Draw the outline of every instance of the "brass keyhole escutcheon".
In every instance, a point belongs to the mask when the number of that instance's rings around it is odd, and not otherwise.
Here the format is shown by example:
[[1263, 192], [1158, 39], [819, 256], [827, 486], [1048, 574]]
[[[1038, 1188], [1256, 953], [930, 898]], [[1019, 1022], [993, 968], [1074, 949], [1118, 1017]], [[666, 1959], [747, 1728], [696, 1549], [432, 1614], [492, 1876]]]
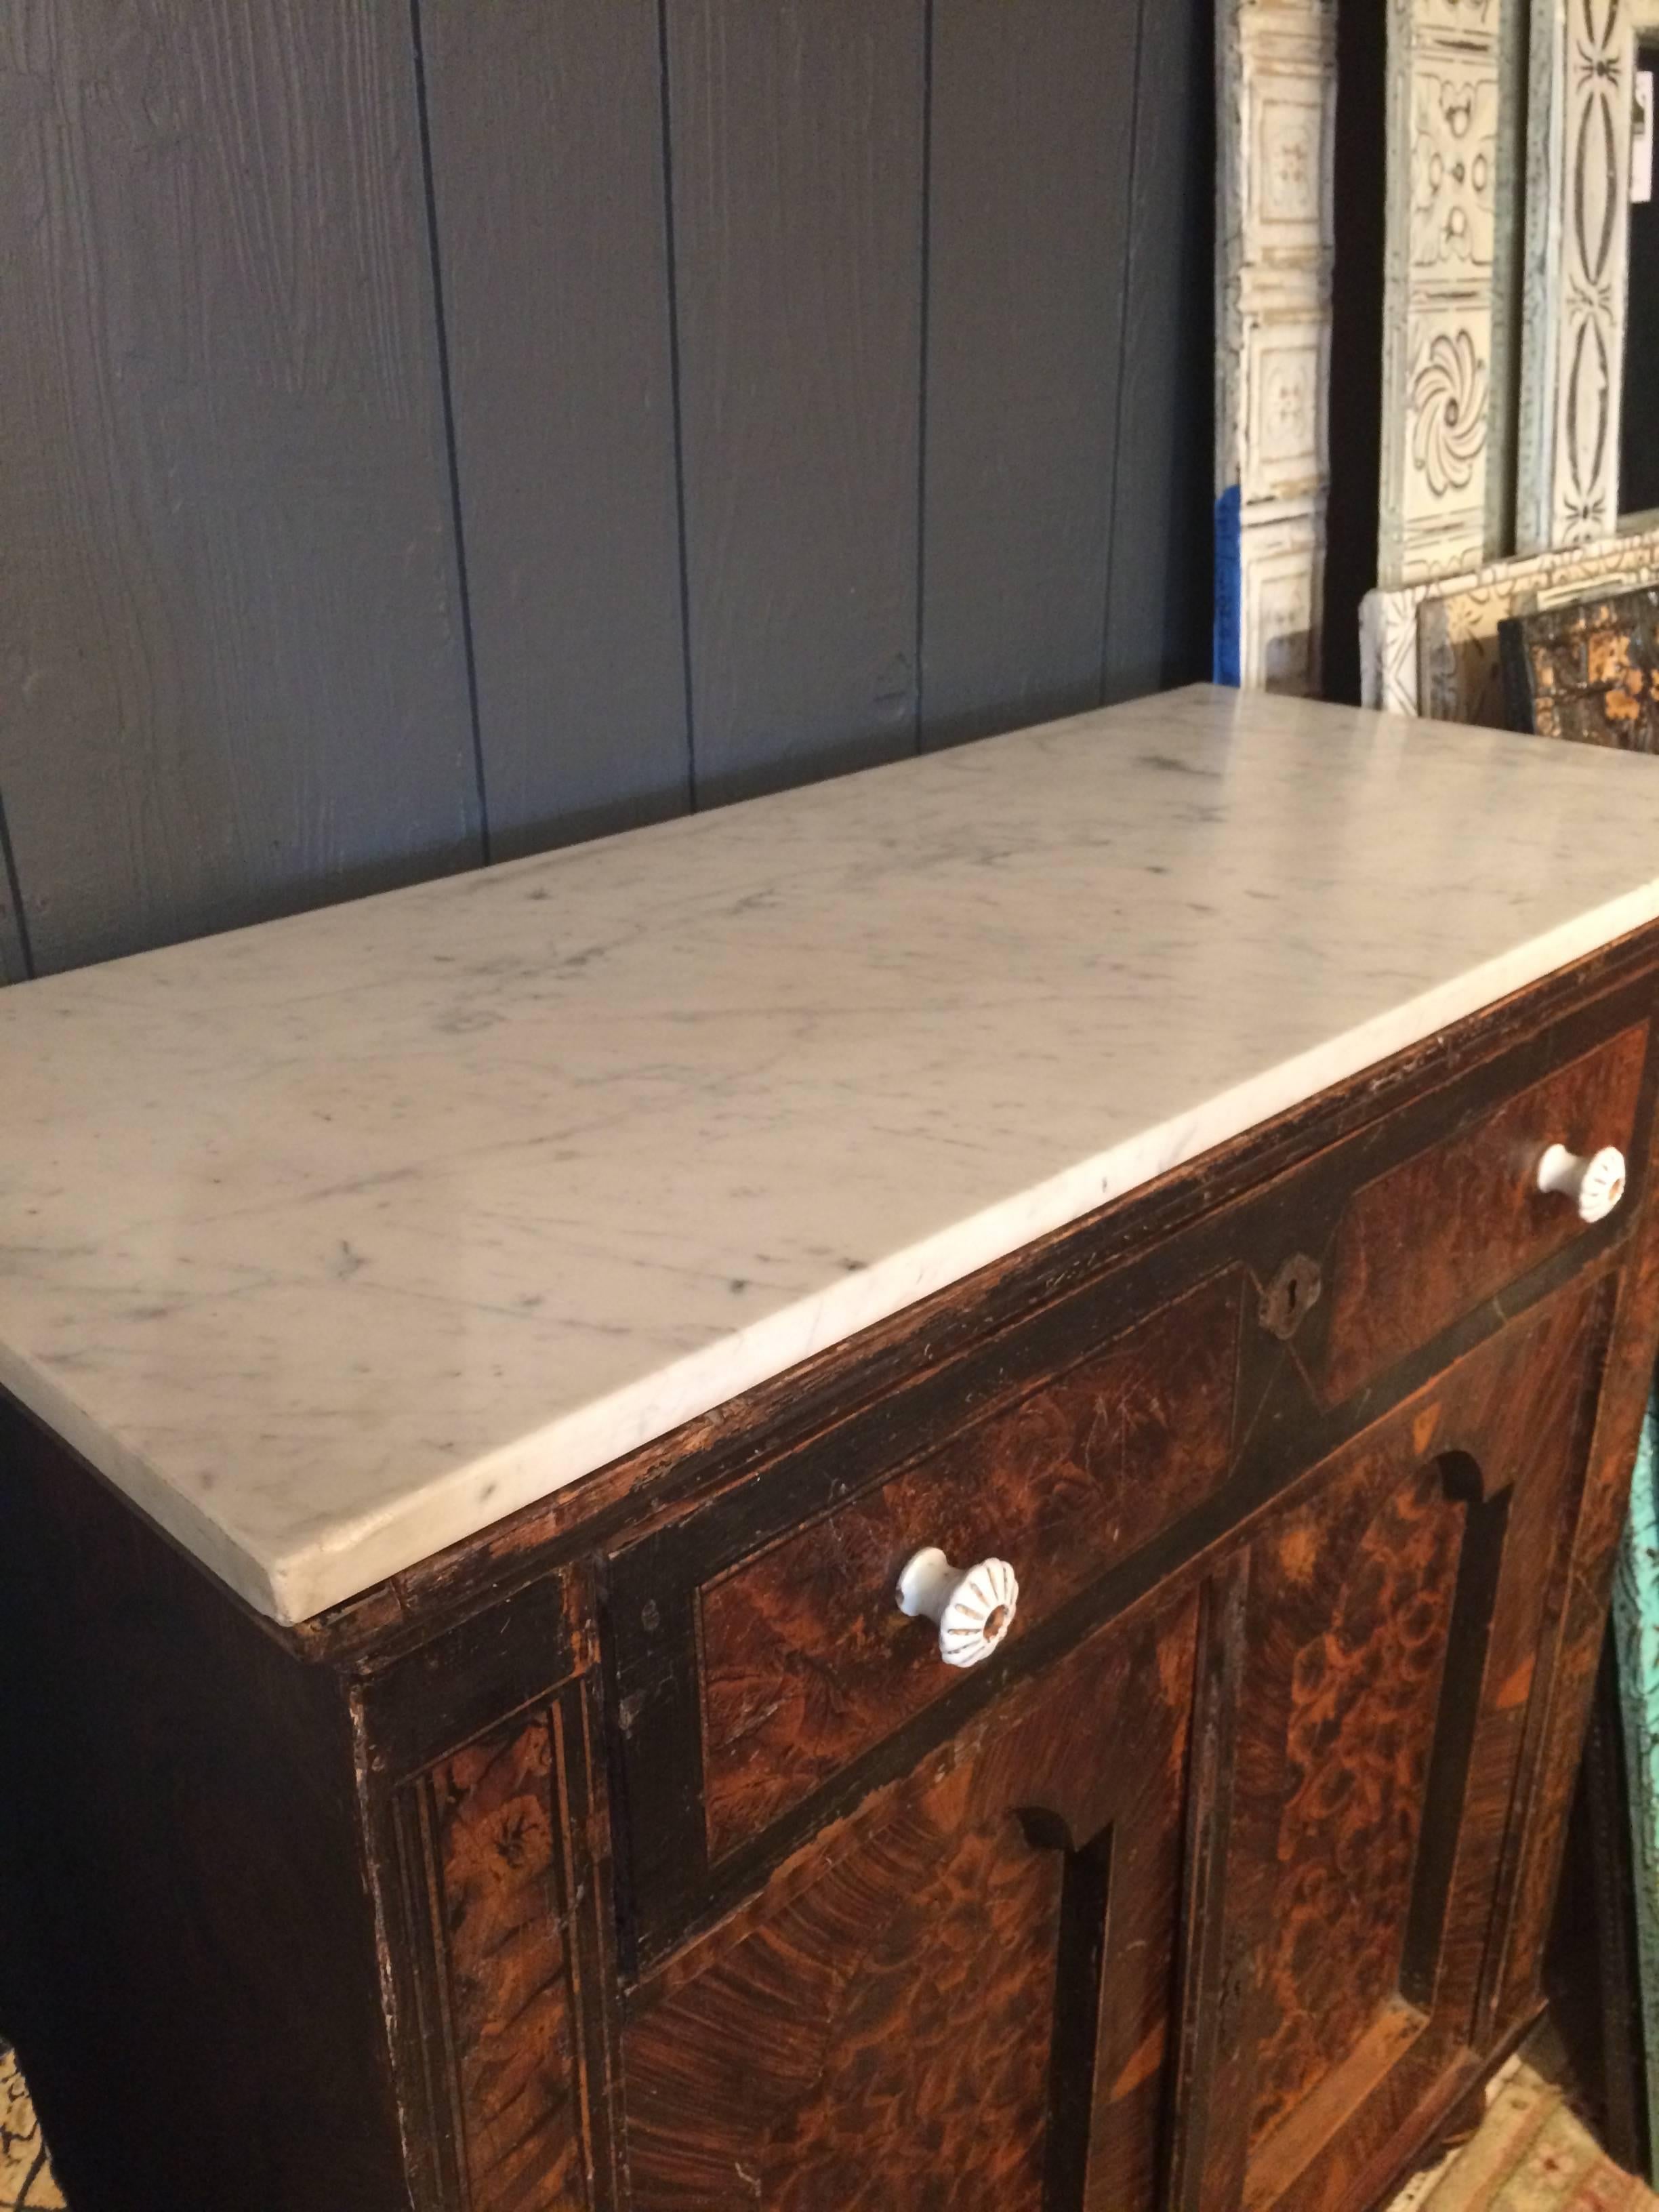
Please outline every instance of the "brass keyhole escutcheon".
[[1308, 1255], [1297, 1254], [1284, 1262], [1262, 1295], [1260, 1308], [1261, 1324], [1274, 1336], [1286, 1341], [1292, 1338], [1322, 1292], [1322, 1278], [1318, 1264]]

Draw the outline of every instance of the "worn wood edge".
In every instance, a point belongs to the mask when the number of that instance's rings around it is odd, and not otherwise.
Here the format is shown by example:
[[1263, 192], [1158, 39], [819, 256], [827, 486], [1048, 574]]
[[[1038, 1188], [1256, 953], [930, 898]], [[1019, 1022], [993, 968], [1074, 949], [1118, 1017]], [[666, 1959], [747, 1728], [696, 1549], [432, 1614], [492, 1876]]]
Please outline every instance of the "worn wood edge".
[[1465, 2100], [1482, 2089], [1526, 2039], [1546, 2010], [1541, 1997], [1527, 2013], [1511, 2024], [1499, 2039], [1443, 2077], [1433, 2094], [1421, 2102], [1363, 2170], [1346, 2202], [1353, 2207], [1386, 2206], [1395, 2192], [1437, 2152], [1446, 2127]]
[[[1547, 1680], [1534, 1685], [1536, 1732], [1522, 1754], [1532, 1759], [1530, 1787], [1540, 1806], [1555, 1804], [1558, 1818], [1534, 1822], [1503, 1873], [1491, 1926], [1476, 2030], [1488, 2033], [1508, 2003], [1539, 1999], [1534, 1971], [1525, 1969], [1516, 1954], [1521, 1907], [1529, 1891], [1540, 1910], [1540, 1953], [1565, 1857], [1567, 1814], [1589, 1721], [1643, 1416], [1649, 1401], [1659, 1325], [1659, 1192], [1650, 1180], [1626, 1243], [1611, 1312], [1605, 1319], [1599, 1383], [1589, 1414], [1591, 1427], [1565, 1563], [1559, 1620]], [[1650, 1112], [1650, 1139], [1659, 1131], [1659, 1106]]]

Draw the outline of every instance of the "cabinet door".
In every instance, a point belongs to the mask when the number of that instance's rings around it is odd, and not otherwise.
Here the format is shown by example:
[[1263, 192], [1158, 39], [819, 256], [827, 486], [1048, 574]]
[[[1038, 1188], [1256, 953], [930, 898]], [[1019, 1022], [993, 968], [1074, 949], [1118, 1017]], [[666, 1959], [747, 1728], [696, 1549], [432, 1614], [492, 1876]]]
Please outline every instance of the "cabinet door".
[[1133, 2212], [1156, 2201], [1182, 1853], [1182, 1803], [1199, 1600], [1140, 1606], [982, 1712], [967, 1729], [782, 1866], [758, 1898], [668, 1960], [635, 1994], [623, 2040], [628, 2140], [635, 2212], [707, 2212], [751, 2205], [773, 2212], [1056, 2212], [1082, 2205]]
[[1327, 1464], [1261, 1527], [1251, 1547], [1223, 1911], [1221, 2031], [1210, 2106], [1207, 2207], [1344, 2208], [1368, 2202], [1518, 2022], [1497, 2015], [1495, 1981], [1513, 1913], [1517, 1862], [1536, 1845], [1531, 1804], [1608, 1308], [1606, 1282], [1565, 1293], [1488, 1344]]

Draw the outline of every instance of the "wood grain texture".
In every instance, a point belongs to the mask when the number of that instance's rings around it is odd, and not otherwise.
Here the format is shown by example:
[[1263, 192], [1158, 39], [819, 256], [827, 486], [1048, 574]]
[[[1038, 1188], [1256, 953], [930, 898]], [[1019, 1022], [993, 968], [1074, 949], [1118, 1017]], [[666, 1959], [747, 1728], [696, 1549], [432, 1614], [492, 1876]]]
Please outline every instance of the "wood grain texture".
[[96, 9], [71, 0], [20, 0], [0, 30], [0, 264], [9, 305], [0, 331], [0, 377], [9, 395], [0, 449], [0, 533], [18, 574], [0, 599], [0, 777], [37, 965], [42, 971], [459, 866], [478, 857], [477, 795], [458, 607], [407, 18], [364, 0], [305, 0], [276, 11], [246, 0], [166, 0]]
[[496, 859], [683, 810], [689, 793], [658, 15], [653, 1], [420, 0], [434, 181], [491, 854]]
[[[0, 1635], [37, 1786], [0, 1798], [0, 1877], [27, 1885], [37, 1938], [5, 1989], [78, 2205], [126, 2212], [135, 2143], [191, 2212], [246, 2202], [249, 2143], [270, 2185], [249, 2212], [314, 2212], [315, 2165], [290, 2116], [316, 2110], [356, 2212], [630, 2202], [613, 2126], [631, 2130], [635, 2205], [929, 2203], [957, 2212], [970, 2174], [998, 2204], [1338, 2212], [1378, 2201], [1528, 2021], [1629, 1469], [1659, 1328], [1659, 1223], [1646, 1177], [1656, 1088], [1644, 1076], [1627, 1204], [1332, 1407], [1314, 1385], [1323, 1299], [1286, 1336], [1255, 1306], [1287, 1255], [1328, 1250], [1349, 1197], [1650, 1018], [1657, 933], [1649, 932], [945, 1296], [577, 1496], [301, 1632], [259, 1626], [20, 1415], [38, 1457], [0, 1452], [7, 1551], [31, 1563]], [[1164, 1431], [1200, 1346], [1191, 1304], [1244, 1276], [1229, 1476], [961, 1682], [721, 1861], [707, 1862], [694, 1594], [985, 1433], [1145, 1338], [1105, 1398], [1131, 1459]], [[1185, 1479], [1156, 1446], [1131, 1499]]]
[[1316, 1471], [1255, 1540], [1228, 1851], [1221, 1990], [1237, 2025], [1212, 2081], [1206, 2185], [1222, 2200], [1323, 2211], [1375, 2197], [1412, 2141], [1425, 2142], [1476, 2051], [1495, 2047], [1471, 2028], [1498, 1975], [1516, 1856], [1540, 1817], [1538, 1744], [1551, 1693], [1568, 1553], [1606, 1346], [1609, 1283], [1606, 1277], [1569, 1286], [1460, 1362]]
[[696, 787], [698, 803], [715, 802], [909, 753], [915, 744], [925, 9], [922, 0], [850, 0], [831, 10], [805, 0], [677, 0], [666, 15]]
[[1631, 1152], [1646, 1058], [1646, 1024], [1626, 1031], [1364, 1186], [1345, 1211], [1327, 1270], [1331, 1312], [1320, 1383], [1333, 1403], [1455, 1319], [1584, 1231], [1573, 1206], [1536, 1189], [1536, 1164], [1547, 1144], [1559, 1141], [1581, 1156], [1610, 1144]]
[[1097, 704], [1116, 440], [1137, 50], [1136, 12], [1087, 0], [1036, 0], [1014, 9], [998, 0], [934, 0], [931, 74], [922, 641], [923, 744], [941, 744], [1077, 711]]
[[[1153, 2203], [1181, 1856], [1182, 1781], [1196, 1613], [1191, 1601], [1153, 1621], [1144, 1613], [1087, 1644], [1038, 1692], [1028, 1687], [869, 1808], [808, 1863], [786, 1869], [757, 1908], [677, 1961], [658, 1988], [641, 1990], [623, 2046], [631, 2169], [639, 2212], [691, 2212], [751, 2202], [783, 2212], [903, 2204], [933, 2212], [975, 2202], [1035, 2212], [1054, 2203], [1136, 2209]], [[1081, 2006], [1091, 2047], [1085, 2083], [1051, 2073], [1051, 2054]], [[1085, 1934], [1073, 1899], [1071, 1947], [1059, 1954], [1069, 1887], [1091, 1899]], [[1076, 2194], [1044, 2193], [1049, 2158], [1060, 2159]], [[1125, 1762], [1112, 1746], [1132, 1724], [1138, 1755]], [[1100, 1862], [1095, 1881], [1076, 1864], [1093, 1853]]]
[[1269, 2023], [1256, 2045], [1250, 2139], [1256, 2144], [1361, 2041], [1400, 1984], [1431, 1749], [1463, 1537], [1463, 1510], [1447, 1498], [1440, 1468], [1431, 1462], [1376, 1500], [1375, 1470], [1363, 1466], [1341, 1490], [1328, 1488], [1256, 1547], [1252, 1581], [1259, 1634], [1291, 1650], [1273, 1924], [1261, 1968]]
[[1212, 477], [1214, 320], [1214, 149], [1213, 12], [1142, 0], [1123, 322], [1124, 337], [1102, 695], [1109, 702], [1209, 673], [1212, 597]]
[[1237, 1269], [1160, 1312], [1113, 1346], [976, 1425], [878, 1488], [824, 1516], [702, 1590], [699, 1612], [704, 1741], [704, 1801], [711, 1858], [754, 1836], [846, 1764], [953, 1686], [957, 1676], [939, 1661], [935, 1631], [898, 1613], [893, 1593], [905, 1560], [929, 1543], [962, 1566], [991, 1555], [1018, 1560], [1023, 1591], [1010, 1638], [1018, 1638], [1123, 1558], [1214, 1492], [1230, 1467], [1242, 1304]]
[[[1372, 1119], [1285, 1162], [1238, 1202], [1113, 1240], [1075, 1247], [1059, 1276], [1046, 1278], [1041, 1306], [969, 1343], [951, 1334], [952, 1301], [919, 1320], [909, 1360], [877, 1356], [864, 1395], [813, 1420], [798, 1390], [775, 1409], [793, 1440], [751, 1433], [711, 1464], [714, 1493], [667, 1506], [656, 1525], [622, 1540], [608, 1567], [613, 1691], [620, 1727], [625, 1948], [647, 1960], [736, 1898], [816, 1825], [845, 1809], [896, 1760], [912, 1760], [1016, 1675], [1041, 1667], [1103, 1611], [1123, 1605], [1230, 1531], [1451, 1359], [1476, 1346], [1617, 1243], [1643, 1201], [1646, 1133], [1630, 1148], [1631, 1197], [1608, 1223], [1571, 1235], [1540, 1261], [1523, 1243], [1506, 1279], [1464, 1313], [1422, 1316], [1427, 1334], [1344, 1397], [1324, 1389], [1324, 1337], [1334, 1301], [1318, 1299], [1286, 1340], [1269, 1327], [1252, 1294], [1242, 1333], [1235, 1457], [1224, 1483], [1200, 1487], [1182, 1519], [1158, 1527], [1076, 1581], [1060, 1547], [1022, 1532], [1048, 1563], [1031, 1571], [1019, 1546], [990, 1539], [1036, 1595], [1014, 1636], [984, 1667], [932, 1680], [921, 1704], [907, 1705], [896, 1668], [841, 1703], [842, 1652], [825, 1623], [870, 1611], [877, 1656], [901, 1628], [879, 1553], [887, 1531], [851, 1518], [852, 1552], [844, 1555], [836, 1533], [847, 1502], [928, 1461], [949, 1469], [960, 1438], [1158, 1314], [1189, 1288], [1241, 1264], [1264, 1293], [1290, 1257], [1328, 1253], [1352, 1195], [1496, 1112], [1638, 1023], [1650, 1001], [1643, 989], [1581, 1001], [1570, 1020], [1522, 1036], [1446, 1084], [1376, 1098]], [[757, 1589], [776, 1600], [777, 1621], [747, 1620], [729, 1648], [757, 1638], [754, 1663], [734, 1667], [719, 1727], [757, 1725], [763, 1738], [752, 1774], [726, 1756], [704, 1705], [698, 1595], [753, 1561]], [[710, 1862], [705, 1802], [715, 1792], [756, 1790], [755, 1822], [717, 1815], [724, 1853]], [[972, 1509], [973, 1485], [940, 1488], [941, 1504]], [[771, 1585], [766, 1553], [802, 1569]], [[795, 1634], [809, 1639], [817, 1674], [787, 1647]], [[960, 1297], [996, 1299], [995, 1271]], [[837, 1594], [832, 1604], [812, 1593], [814, 1577]], [[1004, 1505], [1024, 1531], [1030, 1507]]]
[[1652, 1382], [1659, 1288], [1659, 1208], [1648, 1202], [1620, 1276], [1587, 1474], [1577, 1502], [1568, 1567], [1554, 1601], [1558, 1610], [1557, 1656], [1538, 1712], [1531, 1753], [1536, 1761], [1534, 1816], [1516, 1842], [1501, 1931], [1493, 1939], [1497, 1960], [1487, 1992], [1486, 2016], [1498, 2028], [1523, 2015], [1536, 1988], [1582, 1747], [1589, 1721], [1621, 1532], [1627, 1515], [1632, 1468]]
[[407, 1814], [416, 1832], [432, 1917], [429, 1936], [443, 1964], [431, 2027], [448, 2063], [453, 2138], [469, 2212], [523, 2212], [529, 2207], [587, 2208], [595, 2204], [591, 2094], [584, 2067], [564, 1776], [569, 1729], [581, 1728], [579, 1702], [569, 1698], [494, 1736], [463, 1747], [414, 1784]]

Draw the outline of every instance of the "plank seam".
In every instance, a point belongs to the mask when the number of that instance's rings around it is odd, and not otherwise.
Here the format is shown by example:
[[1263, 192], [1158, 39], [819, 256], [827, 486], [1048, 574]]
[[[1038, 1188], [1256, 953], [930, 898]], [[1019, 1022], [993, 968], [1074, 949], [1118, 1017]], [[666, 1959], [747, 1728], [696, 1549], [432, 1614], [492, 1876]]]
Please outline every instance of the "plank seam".
[[662, 151], [665, 276], [674, 467], [677, 549], [678, 568], [682, 676], [686, 747], [687, 808], [696, 812], [699, 803], [692, 662], [692, 645], [684, 439], [681, 353], [669, 42], [665, 0], [658, 0], [657, 10]]
[[933, 86], [936, 0], [924, 0], [923, 46], [918, 415], [915, 682], [915, 750], [919, 754], [925, 750], [925, 661], [928, 395], [930, 328]]
[[1105, 555], [1097, 699], [1107, 700], [1112, 627], [1113, 592], [1116, 575], [1129, 331], [1137, 249], [1136, 234], [1140, 198], [1138, 178], [1147, 9], [1162, 0], [1142, 0], [1137, 15], [1127, 173], [1129, 205], [1121, 270], [1116, 373], [1115, 418], [1112, 433], [1112, 475]]
[[490, 864], [491, 846], [476, 659], [435, 187], [421, 0], [410, 0], [410, 25], [421, 161], [428, 231], [438, 365], [477, 811], [479, 851], [482, 865]]

